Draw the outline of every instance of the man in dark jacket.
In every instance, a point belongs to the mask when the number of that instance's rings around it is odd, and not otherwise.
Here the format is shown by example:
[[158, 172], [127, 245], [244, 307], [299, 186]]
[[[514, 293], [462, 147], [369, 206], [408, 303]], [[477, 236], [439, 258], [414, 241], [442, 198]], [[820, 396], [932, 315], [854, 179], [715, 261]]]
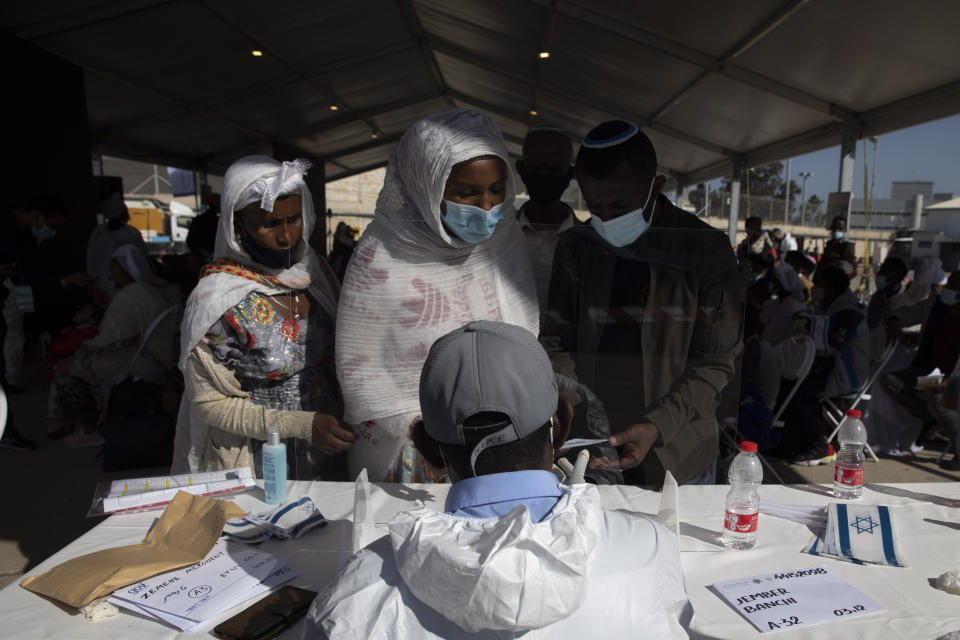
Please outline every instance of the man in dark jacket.
[[854, 243], [847, 241], [846, 219], [842, 216], [835, 216], [832, 221], [830, 229], [832, 238], [826, 243], [820, 262], [820, 266], [829, 266], [844, 263], [840, 265], [851, 279], [857, 274], [857, 261]]
[[718, 454], [716, 412], [722, 391], [733, 377], [735, 354], [739, 348], [743, 296], [735, 256], [726, 235], [671, 204], [661, 193], [666, 177], [657, 174], [656, 152], [648, 138], [631, 123], [613, 121], [598, 126], [586, 136], [576, 159], [576, 176], [592, 218], [589, 225], [576, 225], [561, 236], [555, 253], [544, 334], [559, 336], [573, 360], [579, 381], [594, 391], [606, 407], [614, 433], [610, 443], [621, 448], [620, 463], [628, 483], [660, 486], [666, 468], [681, 482], [712, 481], [713, 464]]

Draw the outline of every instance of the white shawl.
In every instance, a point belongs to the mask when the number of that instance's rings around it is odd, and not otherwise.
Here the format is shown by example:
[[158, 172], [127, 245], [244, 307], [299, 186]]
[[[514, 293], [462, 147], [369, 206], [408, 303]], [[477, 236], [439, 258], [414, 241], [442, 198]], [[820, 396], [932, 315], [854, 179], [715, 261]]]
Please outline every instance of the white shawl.
[[[345, 275], [337, 322], [336, 366], [345, 404], [344, 422], [354, 426], [369, 421], [382, 421], [392, 433], [359, 438], [351, 449], [351, 460], [362, 452], [364, 441], [385, 435], [394, 449], [401, 447], [410, 421], [419, 413], [418, 391], [420, 372], [430, 346], [438, 338], [472, 320], [495, 320], [519, 325], [537, 334], [539, 325], [537, 297], [529, 258], [513, 207], [515, 183], [502, 135], [493, 120], [477, 111], [457, 109], [436, 113], [412, 125], [392, 153], [374, 218], [359, 241]], [[447, 179], [454, 165], [486, 154], [503, 159], [507, 178], [503, 217], [489, 241], [471, 245], [447, 233], [442, 225], [440, 208]], [[385, 470], [371, 469], [372, 479]], [[391, 456], [376, 455], [381, 462]]]
[[[223, 272], [203, 276], [187, 300], [181, 330], [181, 347], [179, 365], [182, 371], [191, 352], [220, 317], [254, 291], [269, 295], [280, 295], [290, 291], [308, 289], [319, 305], [321, 311], [335, 319], [337, 302], [337, 282], [332, 272], [307, 244], [315, 221], [315, 214], [312, 197], [302, 178], [310, 165], [302, 160], [281, 163], [267, 156], [247, 156], [233, 163], [224, 176], [221, 210], [215, 248], [215, 258], [226, 258], [248, 266], [253, 270], [274, 277], [282, 287]], [[287, 269], [273, 269], [255, 262], [241, 246], [235, 234], [234, 212], [259, 199], [262, 207], [271, 212], [276, 197], [296, 193], [301, 196], [303, 232], [294, 264]], [[190, 410], [191, 399], [186, 393], [181, 403], [175, 442], [173, 473], [198, 471], [209, 427], [195, 419]]]

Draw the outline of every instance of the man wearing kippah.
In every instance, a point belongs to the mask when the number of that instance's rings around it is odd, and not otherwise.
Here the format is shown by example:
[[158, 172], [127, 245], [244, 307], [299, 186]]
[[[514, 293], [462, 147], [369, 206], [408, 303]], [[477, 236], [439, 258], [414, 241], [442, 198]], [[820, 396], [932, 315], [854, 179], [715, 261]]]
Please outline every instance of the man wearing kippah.
[[713, 483], [718, 447], [716, 415], [722, 391], [734, 376], [734, 359], [739, 348], [743, 296], [736, 259], [726, 235], [671, 204], [661, 192], [666, 178], [657, 172], [657, 155], [651, 142], [634, 124], [611, 120], [589, 131], [576, 157], [576, 176], [591, 217], [589, 226], [574, 226], [558, 240], [552, 274], [547, 314], [541, 336], [559, 336], [574, 360], [579, 381], [593, 390], [604, 404], [614, 433], [609, 443], [621, 447], [619, 463], [599, 458], [591, 464], [623, 469], [626, 483], [661, 486], [666, 469], [681, 483]]
[[550, 361], [533, 334], [522, 328], [497, 322], [472, 322], [438, 339], [430, 349], [419, 380], [422, 421], [413, 426], [413, 442], [430, 463], [446, 469], [452, 482], [442, 513], [421, 504], [396, 516], [389, 524], [389, 534], [355, 555], [311, 606], [303, 638], [359, 639], [376, 638], [685, 638], [692, 611], [685, 592], [676, 537], [662, 526], [638, 514], [602, 510], [597, 486], [585, 484], [562, 485], [551, 472], [554, 449], [563, 444], [568, 426], [556, 417], [558, 396]]

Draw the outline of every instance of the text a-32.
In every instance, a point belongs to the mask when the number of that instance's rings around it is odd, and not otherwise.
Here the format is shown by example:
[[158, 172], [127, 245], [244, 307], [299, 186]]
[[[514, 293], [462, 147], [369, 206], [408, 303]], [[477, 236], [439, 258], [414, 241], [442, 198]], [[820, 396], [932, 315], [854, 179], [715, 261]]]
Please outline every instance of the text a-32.
[[776, 629], [780, 629], [784, 627], [789, 627], [794, 626], [800, 624], [800, 619], [796, 616], [790, 616], [792, 617], [780, 619], [779, 623], [772, 621], [768, 621], [768, 630]]

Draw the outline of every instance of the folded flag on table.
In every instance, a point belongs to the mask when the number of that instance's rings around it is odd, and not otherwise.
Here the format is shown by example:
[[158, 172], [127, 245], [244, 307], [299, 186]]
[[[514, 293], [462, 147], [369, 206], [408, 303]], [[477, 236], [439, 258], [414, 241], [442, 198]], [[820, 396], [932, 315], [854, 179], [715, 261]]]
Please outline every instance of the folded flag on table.
[[222, 534], [227, 540], [252, 544], [258, 544], [270, 538], [287, 540], [297, 538], [313, 528], [325, 524], [325, 518], [317, 509], [311, 498], [305, 496], [296, 500], [285, 502], [264, 513], [248, 515], [227, 521]]
[[880, 506], [833, 503], [827, 506], [827, 523], [821, 534], [808, 544], [804, 552], [813, 555], [829, 557], [859, 564], [873, 564], [903, 567], [907, 566], [899, 550], [890, 511], [887, 506]]

